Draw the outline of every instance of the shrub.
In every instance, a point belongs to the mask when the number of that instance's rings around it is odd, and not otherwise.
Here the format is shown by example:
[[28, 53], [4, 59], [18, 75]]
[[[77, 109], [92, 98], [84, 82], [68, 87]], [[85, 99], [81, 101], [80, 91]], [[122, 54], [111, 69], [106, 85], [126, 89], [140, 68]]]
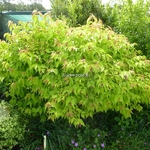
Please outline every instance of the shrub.
[[14, 112], [11, 107], [10, 105], [3, 101], [0, 104], [0, 149], [7, 150], [12, 150], [13, 147], [18, 144], [23, 140], [24, 133], [25, 131], [25, 125], [24, 125], [20, 122], [20, 118], [18, 114], [19, 113]]
[[9, 91], [5, 94], [11, 97], [10, 103], [17, 108], [21, 113], [33, 116], [39, 117], [43, 120], [47, 118], [53, 120], [61, 117], [69, 120], [69, 122], [75, 125], [84, 124], [83, 119], [93, 115], [97, 112], [106, 112], [109, 110], [119, 112], [126, 118], [131, 116], [133, 110], [142, 110], [142, 103], [149, 105], [150, 101], [150, 78], [149, 74], [150, 68], [150, 61], [143, 56], [140, 56], [140, 53], [134, 49], [134, 44], [129, 43], [126, 37], [117, 34], [108, 28], [104, 28], [103, 24], [92, 15], [87, 21], [87, 24], [81, 27], [69, 28], [64, 21], [58, 20], [54, 22], [48, 14], [43, 15], [39, 13], [44, 20], [39, 21], [37, 15], [33, 13], [33, 20], [28, 23], [23, 23], [21, 22], [17, 25], [9, 22], [10, 33], [5, 34], [7, 42], [2, 41], [0, 44], [0, 75], [2, 76], [9, 86]]

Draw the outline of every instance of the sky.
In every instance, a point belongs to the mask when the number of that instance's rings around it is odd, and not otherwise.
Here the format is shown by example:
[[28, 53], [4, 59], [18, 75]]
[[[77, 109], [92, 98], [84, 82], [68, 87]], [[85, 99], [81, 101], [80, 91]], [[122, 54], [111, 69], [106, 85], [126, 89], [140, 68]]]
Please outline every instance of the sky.
[[42, 4], [46, 9], [50, 9], [51, 8], [50, 4], [50, 0], [42, 0]]

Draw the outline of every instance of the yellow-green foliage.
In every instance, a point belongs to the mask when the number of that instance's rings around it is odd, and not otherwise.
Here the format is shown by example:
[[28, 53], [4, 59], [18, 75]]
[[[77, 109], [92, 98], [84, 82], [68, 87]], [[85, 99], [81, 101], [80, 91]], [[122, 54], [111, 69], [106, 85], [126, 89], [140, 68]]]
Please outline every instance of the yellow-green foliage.
[[118, 111], [125, 117], [130, 117], [133, 110], [135, 109], [140, 111], [142, 108], [141, 103], [150, 104], [150, 61], [143, 56], [140, 56], [138, 52], [134, 50], [134, 44], [130, 44], [126, 38], [122, 35], [118, 35], [108, 28], [104, 28], [101, 20], [97, 20], [94, 16], [90, 16], [86, 25], [79, 27], [69, 28], [64, 21], [59, 20], [55, 21], [52, 20], [49, 14], [43, 15], [39, 13], [43, 19], [40, 22], [36, 14], [33, 15], [33, 20], [28, 23], [24, 23], [20, 22], [18, 26], [9, 21], [11, 33], [4, 34], [8, 42], [2, 41], [0, 44], [0, 74], [9, 86], [9, 91], [5, 93], [11, 97], [11, 104], [17, 107], [23, 113], [34, 116], [39, 116], [43, 119], [48, 118], [54, 120], [60, 117], [68, 119], [70, 123], [76, 125], [80, 124], [84, 125], [83, 119], [96, 113], [111, 110]]

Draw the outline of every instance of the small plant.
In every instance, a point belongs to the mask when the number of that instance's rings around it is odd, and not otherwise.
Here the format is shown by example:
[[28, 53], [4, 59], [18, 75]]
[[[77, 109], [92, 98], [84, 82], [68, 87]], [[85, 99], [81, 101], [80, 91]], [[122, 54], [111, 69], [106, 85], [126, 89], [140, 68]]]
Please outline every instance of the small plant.
[[19, 115], [13, 110], [12, 109], [10, 105], [3, 101], [1, 101], [0, 104], [0, 150], [10, 150], [15, 146], [20, 143], [23, 139], [25, 130], [25, 125], [21, 124]]

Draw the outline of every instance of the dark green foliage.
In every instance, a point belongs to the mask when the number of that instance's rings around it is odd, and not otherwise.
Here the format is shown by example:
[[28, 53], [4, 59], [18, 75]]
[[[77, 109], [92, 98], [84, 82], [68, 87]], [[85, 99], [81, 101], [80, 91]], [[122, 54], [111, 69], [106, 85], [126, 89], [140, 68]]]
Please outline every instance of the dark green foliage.
[[0, 85], [0, 101], [5, 99], [5, 94], [4, 94], [7, 88], [4, 84], [5, 83], [1, 84]]
[[[119, 115], [117, 115], [113, 118], [112, 119], [108, 118], [114, 122], [110, 131], [109, 141], [108, 145], [112, 145], [112, 146], [117, 148], [117, 150], [122, 150], [120, 149], [127, 150], [149, 150], [150, 145], [148, 141], [150, 140], [150, 132], [149, 128], [150, 118], [148, 114], [149, 114], [150, 109], [144, 106], [142, 107], [144, 107], [142, 111], [141, 112], [137, 112], [135, 111], [132, 116], [132, 118], [124, 119]], [[115, 118], [115, 122], [114, 120]]]
[[[69, 124], [67, 121], [60, 119], [56, 120], [55, 123], [50, 121], [42, 122], [37, 118], [28, 118], [28, 122], [25, 136], [26, 138], [22, 144], [23, 150], [40, 148], [40, 150], [43, 150], [43, 135], [47, 135], [47, 149], [56, 150], [84, 150], [88, 149], [93, 150], [99, 150], [103, 149], [110, 150], [149, 150], [149, 146], [150, 134], [149, 126], [150, 118], [148, 114], [150, 109], [144, 106], [144, 110], [140, 112], [134, 112], [133, 117], [126, 119], [122, 119], [122, 116], [118, 113], [111, 111], [106, 112], [108, 113], [98, 113], [93, 116], [94, 119], [88, 118], [84, 121], [86, 126], [84, 127], [79, 125], [75, 128], [74, 126]], [[104, 148], [102, 147], [104, 144]]]
[[104, 149], [102, 148], [106, 147], [106, 136], [107, 136], [106, 132], [100, 129], [100, 127], [98, 128], [92, 128], [91, 126], [87, 125], [86, 127], [82, 127], [74, 128], [74, 127], [70, 125], [68, 129], [67, 130], [68, 135], [63, 136], [64, 142], [68, 143], [68, 148], [66, 149], [75, 150], [73, 149], [77, 150], [81, 150], [88, 149], [93, 150], [91, 149], [99, 150]]
[[67, 146], [68, 143], [63, 141], [63, 136], [65, 136], [67, 135], [66, 131], [68, 127], [67, 125], [68, 125], [66, 121], [61, 119], [55, 121], [55, 123], [51, 121], [49, 121], [41, 122], [39, 118], [30, 118], [28, 117], [27, 119], [28, 121], [25, 136], [26, 137], [24, 141], [20, 144], [23, 149], [24, 150], [32, 149], [34, 150], [38, 148], [43, 149], [43, 146], [44, 136], [46, 136], [46, 144], [47, 150], [65, 150]]

